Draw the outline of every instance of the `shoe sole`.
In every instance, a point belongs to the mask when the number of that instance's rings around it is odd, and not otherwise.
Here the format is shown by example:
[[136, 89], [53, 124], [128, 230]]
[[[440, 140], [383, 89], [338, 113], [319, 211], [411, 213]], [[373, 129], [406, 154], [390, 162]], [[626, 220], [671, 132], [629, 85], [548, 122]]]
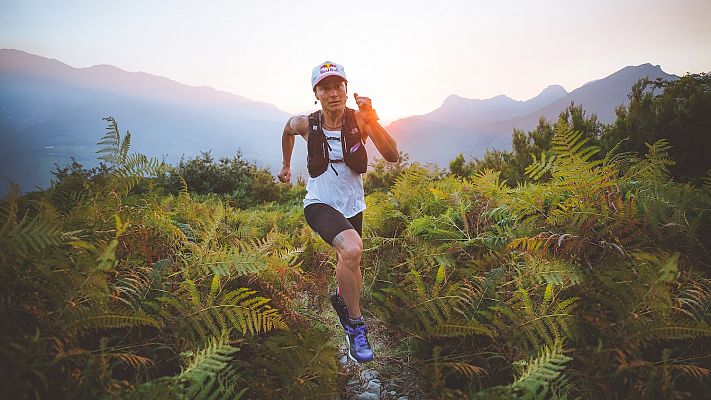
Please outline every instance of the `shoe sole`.
[[351, 355], [350, 350], [350, 345], [349, 336], [348, 338], [347, 334], [345, 338], [348, 350], [347, 351], [348, 358], [354, 361], [354, 362], [361, 363], [369, 362], [374, 360], [374, 355], [369, 359], [361, 361], [358, 360]]

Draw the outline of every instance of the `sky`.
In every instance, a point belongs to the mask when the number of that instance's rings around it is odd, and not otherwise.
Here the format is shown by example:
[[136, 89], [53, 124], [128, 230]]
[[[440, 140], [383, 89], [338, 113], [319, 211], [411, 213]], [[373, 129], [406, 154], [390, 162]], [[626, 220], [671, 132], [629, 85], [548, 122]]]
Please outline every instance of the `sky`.
[[504, 94], [517, 100], [528, 100], [550, 85], [559, 83], [569, 92], [592, 80], [602, 78], [628, 65], [651, 63], [674, 75], [711, 71], [711, 0], [663, 1], [659, 0], [537, 1], [459, 1], [449, 0], [427, 1], [268, 1], [194, 1], [180, 0], [166, 1], [0, 0], [0, 48], [12, 48], [55, 59], [77, 68], [107, 63], [128, 71], [143, 71], [192, 85], [205, 85], [271, 104], [292, 114], [314, 109], [310, 80], [311, 68], [327, 60], [343, 64], [349, 80], [349, 106], [355, 107], [351, 93], [370, 97], [383, 121], [433, 111], [450, 95], [482, 99]]

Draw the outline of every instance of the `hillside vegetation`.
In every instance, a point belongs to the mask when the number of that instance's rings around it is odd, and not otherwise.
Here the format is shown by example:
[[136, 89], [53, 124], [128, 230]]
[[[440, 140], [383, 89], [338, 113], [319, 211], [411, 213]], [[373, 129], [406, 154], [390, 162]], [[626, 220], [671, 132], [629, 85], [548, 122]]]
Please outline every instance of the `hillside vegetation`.
[[[417, 163], [376, 161], [365, 179], [367, 209], [364, 220], [363, 291], [365, 312], [390, 327], [400, 346], [388, 350], [407, 357], [430, 398], [641, 399], [711, 397], [711, 173], [676, 156], [687, 141], [702, 146], [709, 138], [704, 111], [671, 105], [672, 121], [696, 120], [685, 139], [640, 128], [634, 109], [617, 111], [623, 122], [597, 130], [565, 113], [538, 141], [527, 162], [515, 158], [517, 151], [486, 160], [453, 160], [450, 171]], [[108, 129], [99, 142], [100, 167], [87, 170], [77, 163], [55, 170], [56, 180], [49, 189], [20, 196], [15, 188], [0, 205], [0, 319], [0, 393], [2, 398], [249, 399], [333, 398], [341, 392], [332, 320], [323, 317], [335, 264], [333, 252], [306, 224], [302, 214], [303, 181], [293, 186], [276, 185], [267, 173], [238, 156], [215, 161], [208, 153], [174, 167], [130, 151], [130, 134], [122, 134], [114, 120], [107, 117]], [[711, 99], [707, 75], [680, 78], [695, 99]], [[600, 131], [625, 136], [610, 146]], [[534, 134], [519, 132], [520, 139], [532, 147]], [[640, 139], [643, 146], [621, 149], [622, 144]], [[649, 102], [663, 102], [664, 95], [652, 93]]]

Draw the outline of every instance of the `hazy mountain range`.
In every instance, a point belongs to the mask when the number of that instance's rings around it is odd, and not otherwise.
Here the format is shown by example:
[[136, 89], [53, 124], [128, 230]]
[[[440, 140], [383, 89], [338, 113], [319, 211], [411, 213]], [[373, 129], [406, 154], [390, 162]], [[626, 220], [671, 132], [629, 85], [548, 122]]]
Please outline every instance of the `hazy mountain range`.
[[537, 126], [540, 116], [554, 122], [560, 113], [572, 102], [582, 105], [588, 116], [596, 113], [600, 122], [611, 123], [615, 118], [615, 108], [620, 105], [627, 105], [629, 101], [627, 97], [633, 85], [641, 78], [675, 80], [677, 76], [665, 73], [658, 65], [645, 64], [637, 66], [628, 66], [606, 77], [588, 83], [568, 93], [562, 86], [554, 85], [548, 87], [535, 97], [526, 101], [517, 101], [503, 95], [484, 100], [468, 99], [453, 95], [448, 97], [439, 108], [427, 114], [405, 118], [392, 122], [387, 129], [397, 139], [399, 149], [409, 154], [411, 160], [434, 162], [445, 167], [459, 152], [469, 156], [482, 156], [487, 148], [510, 149], [513, 127], [530, 131]]
[[[140, 72], [127, 72], [112, 66], [100, 65], [87, 68], [74, 68], [58, 61], [15, 50], [0, 50], [0, 195], [7, 191], [8, 179], [19, 182], [23, 191], [48, 185], [55, 164], [66, 165], [72, 157], [86, 166], [96, 165], [96, 143], [103, 134], [106, 123], [101, 118], [109, 115], [116, 118], [123, 134], [128, 128], [132, 133], [132, 150], [176, 163], [182, 155], [191, 157], [210, 149], [216, 157], [233, 155], [239, 148], [246, 158], [276, 172], [281, 164], [280, 138], [283, 126], [289, 115], [270, 104], [250, 100], [240, 96], [206, 87], [189, 86], [162, 77]], [[512, 128], [533, 129], [541, 116], [552, 120], [573, 101], [584, 106], [588, 113], [596, 113], [602, 122], [612, 122], [616, 105], [626, 104], [630, 88], [640, 77], [676, 79], [656, 66], [645, 64], [625, 68], [607, 77], [593, 81], [569, 93], [561, 86], [551, 85], [529, 101], [517, 101], [503, 95], [488, 99], [468, 99], [453, 95], [446, 98], [441, 107], [427, 114], [400, 119], [388, 125], [388, 131], [397, 139], [399, 149], [410, 155], [410, 161], [433, 162], [444, 166], [459, 153], [472, 156], [482, 155], [487, 148], [509, 149]], [[298, 141], [292, 161], [294, 175], [305, 172], [305, 146]], [[370, 141], [368, 149], [374, 151]]]
[[[60, 62], [15, 50], [0, 50], [0, 167], [2, 171], [0, 192], [4, 193], [8, 187], [7, 177], [19, 183], [24, 191], [48, 184], [55, 164], [64, 165], [71, 161], [70, 155], [86, 166], [96, 165], [96, 143], [104, 133], [107, 125], [101, 118], [107, 116], [115, 117], [123, 134], [128, 128], [132, 133], [132, 150], [176, 163], [184, 153], [187, 158], [211, 149], [214, 156], [230, 156], [240, 149], [247, 158], [266, 168], [281, 161], [281, 152], [278, 138], [289, 115], [270, 104], [252, 101], [240, 96], [206, 87], [188, 86], [162, 77], [140, 72], [127, 72], [112, 66], [102, 65], [85, 68], [74, 68]], [[296, 156], [306, 157], [304, 150]]]

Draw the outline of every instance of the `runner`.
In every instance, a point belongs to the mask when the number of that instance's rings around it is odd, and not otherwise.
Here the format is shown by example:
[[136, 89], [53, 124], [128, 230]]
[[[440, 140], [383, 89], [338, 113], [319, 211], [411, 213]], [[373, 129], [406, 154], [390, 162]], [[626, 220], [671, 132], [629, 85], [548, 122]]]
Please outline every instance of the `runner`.
[[282, 137], [283, 167], [278, 175], [280, 181], [286, 183], [292, 178], [290, 165], [296, 134], [301, 135], [307, 142], [307, 166], [310, 177], [307, 183], [307, 193], [303, 201], [305, 218], [310, 227], [335, 249], [337, 257], [336, 276], [338, 288], [331, 296], [331, 302], [338, 315], [340, 323], [346, 334], [350, 358], [358, 362], [365, 362], [373, 360], [373, 353], [367, 338], [367, 329], [360, 308], [361, 275], [360, 264], [362, 252], [362, 213], [366, 208], [361, 174], [366, 172], [368, 160], [364, 144], [369, 136], [385, 161], [396, 162], [399, 156], [396, 142], [378, 122], [378, 117], [369, 98], [353, 93], [359, 110], [354, 110], [346, 107], [348, 81], [342, 65], [327, 61], [313, 68], [311, 79], [312, 90], [322, 109], [311, 114], [291, 117], [286, 124]]

